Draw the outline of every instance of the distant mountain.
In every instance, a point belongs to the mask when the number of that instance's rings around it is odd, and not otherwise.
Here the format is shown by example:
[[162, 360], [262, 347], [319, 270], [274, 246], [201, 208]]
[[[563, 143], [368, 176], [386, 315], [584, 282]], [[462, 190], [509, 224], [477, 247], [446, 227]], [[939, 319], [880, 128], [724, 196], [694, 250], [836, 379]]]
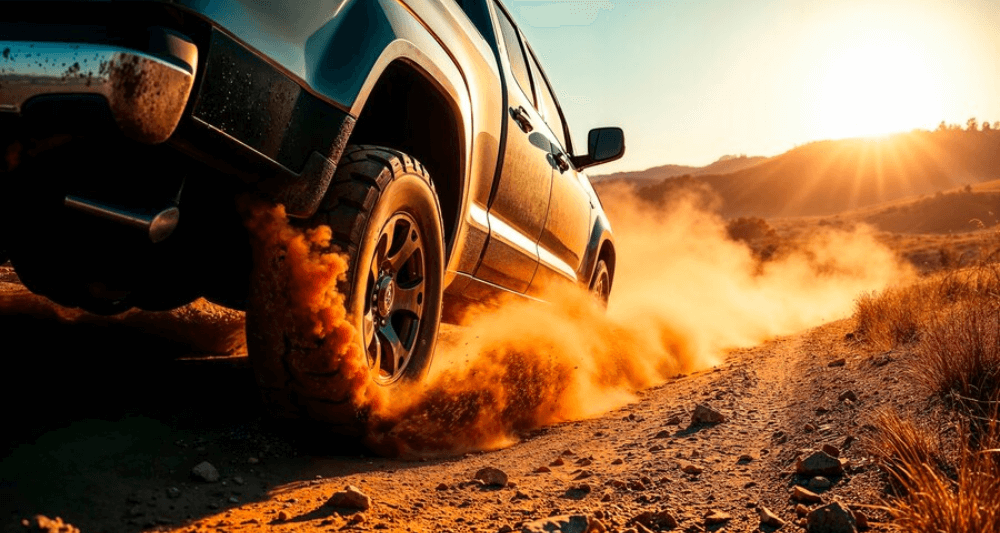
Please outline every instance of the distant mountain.
[[[956, 187], [1000, 178], [1000, 132], [937, 131], [933, 132], [917, 131], [879, 139], [851, 139], [810, 143], [752, 166], [732, 172], [694, 176], [692, 182], [710, 186], [721, 199], [721, 213], [725, 216], [783, 216], [828, 215], [915, 195], [927, 194]], [[640, 196], [649, 201], [662, 202], [675, 194], [678, 178], [669, 178], [638, 186]]]
[[679, 165], [666, 165], [655, 167], [640, 171], [621, 172], [604, 175], [590, 176], [592, 183], [617, 183], [626, 182], [638, 184], [686, 175], [695, 176], [732, 173], [758, 164], [769, 159], [761, 156], [748, 157], [744, 155], [726, 155], [710, 165], [698, 167]]

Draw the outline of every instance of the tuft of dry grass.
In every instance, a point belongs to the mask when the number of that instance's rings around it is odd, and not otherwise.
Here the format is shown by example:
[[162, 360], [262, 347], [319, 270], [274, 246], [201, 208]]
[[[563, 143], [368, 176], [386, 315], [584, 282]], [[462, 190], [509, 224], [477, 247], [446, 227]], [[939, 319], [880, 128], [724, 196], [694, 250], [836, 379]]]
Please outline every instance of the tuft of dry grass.
[[985, 437], [977, 447], [970, 443], [965, 425], [960, 428], [954, 463], [942, 463], [943, 454], [933, 432], [895, 414], [883, 414], [877, 422], [878, 433], [869, 445], [890, 477], [899, 495], [886, 501], [886, 509], [892, 516], [898, 529], [918, 533], [975, 533], [1000, 531], [1000, 457], [1000, 432], [994, 418]]

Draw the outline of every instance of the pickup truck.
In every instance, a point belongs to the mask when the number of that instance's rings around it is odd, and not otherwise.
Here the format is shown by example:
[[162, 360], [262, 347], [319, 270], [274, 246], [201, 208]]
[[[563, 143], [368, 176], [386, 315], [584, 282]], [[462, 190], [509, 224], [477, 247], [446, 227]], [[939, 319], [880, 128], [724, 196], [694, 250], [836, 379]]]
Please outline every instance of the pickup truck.
[[284, 344], [262, 341], [260, 330], [278, 310], [254, 302], [261, 280], [253, 275], [250, 238], [235, 199], [252, 193], [280, 205], [299, 227], [331, 226], [331, 248], [347, 254], [350, 266], [341, 288], [374, 382], [386, 388], [422, 376], [430, 362], [440, 322], [453, 316], [449, 310], [509, 293], [537, 299], [556, 280], [573, 282], [607, 301], [614, 278], [616, 253], [610, 225], [583, 169], [622, 157], [625, 146], [621, 128], [591, 129], [585, 152], [578, 152], [550, 82], [506, 8], [497, 0], [30, 0], [0, 0], [0, 264], [8, 257], [25, 287], [59, 304], [111, 315], [133, 308], [160, 310], [180, 307], [200, 297], [247, 312], [248, 346], [265, 402], [281, 415], [336, 421], [338, 401], [328, 383], [338, 377], [283, 365], [296, 332], [284, 332]]

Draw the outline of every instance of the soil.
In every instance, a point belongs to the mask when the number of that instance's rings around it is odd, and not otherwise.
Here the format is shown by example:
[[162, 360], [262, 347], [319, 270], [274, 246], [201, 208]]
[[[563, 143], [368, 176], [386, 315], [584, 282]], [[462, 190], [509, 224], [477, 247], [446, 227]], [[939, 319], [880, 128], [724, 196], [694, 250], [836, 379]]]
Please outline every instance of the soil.
[[[807, 486], [811, 478], [795, 474], [796, 459], [829, 443], [849, 462], [842, 475], [829, 476], [831, 488], [815, 490], [826, 503], [836, 498], [867, 516], [873, 531], [889, 531], [884, 513], [873, 508], [885, 494], [885, 480], [863, 449], [874, 416], [886, 406], [908, 409], [917, 397], [905, 376], [907, 353], [876, 353], [852, 340], [849, 319], [731, 353], [719, 367], [674, 379], [639, 394], [638, 401], [599, 417], [537, 429], [509, 448], [442, 458], [409, 460], [377, 458], [352, 441], [281, 425], [263, 418], [251, 371], [235, 334], [240, 317], [203, 303], [175, 313], [134, 313], [132, 318], [107, 319], [76, 313], [70, 317], [25, 291], [8, 267], [0, 266], [0, 332], [5, 340], [6, 384], [2, 392], [8, 429], [0, 462], [0, 530], [19, 531], [37, 515], [56, 516], [86, 532], [200, 531], [518, 531], [524, 523], [554, 515], [583, 514], [600, 521], [609, 531], [627, 531], [640, 513], [667, 511], [679, 522], [676, 531], [775, 531], [761, 524], [757, 509], [766, 507], [788, 523], [781, 531], [803, 530], [790, 493], [795, 485]], [[326, 505], [332, 495], [350, 485], [371, 497], [371, 509], [360, 511]], [[170, 337], [178, 319], [197, 324], [202, 340], [199, 346]], [[719, 424], [690, 425], [696, 404], [712, 406], [727, 417]], [[506, 486], [486, 486], [474, 477], [484, 467], [497, 467], [510, 478]], [[218, 481], [197, 480], [191, 469], [207, 460], [220, 473]], [[717, 524], [705, 517], [712, 512], [727, 514]]]

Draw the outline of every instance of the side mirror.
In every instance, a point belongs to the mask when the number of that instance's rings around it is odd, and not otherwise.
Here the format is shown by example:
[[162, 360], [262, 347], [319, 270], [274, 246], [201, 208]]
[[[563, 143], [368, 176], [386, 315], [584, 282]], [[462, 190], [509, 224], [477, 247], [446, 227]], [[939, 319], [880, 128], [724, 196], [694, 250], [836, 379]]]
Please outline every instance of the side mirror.
[[588, 137], [588, 154], [584, 156], [575, 156], [571, 158], [574, 167], [578, 170], [619, 159], [623, 156], [625, 151], [624, 134], [622, 128], [612, 127], [596, 128], [590, 131]]

